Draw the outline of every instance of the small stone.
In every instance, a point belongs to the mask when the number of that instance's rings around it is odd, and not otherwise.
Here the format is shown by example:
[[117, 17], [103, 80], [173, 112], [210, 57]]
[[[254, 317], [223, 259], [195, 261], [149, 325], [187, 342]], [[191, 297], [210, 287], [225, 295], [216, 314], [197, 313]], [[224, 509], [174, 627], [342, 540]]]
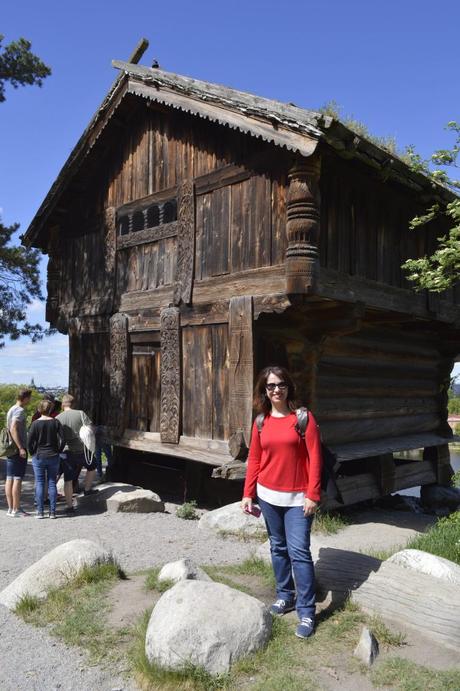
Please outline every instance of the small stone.
[[185, 558], [175, 562], [171, 562], [164, 565], [160, 571], [158, 577], [158, 582], [167, 581], [172, 581], [176, 583], [182, 580], [191, 580], [212, 581], [212, 579], [198, 566], [189, 558]]
[[106, 503], [107, 509], [110, 512], [152, 513], [153, 512], [164, 512], [164, 504], [158, 495], [150, 490], [141, 489], [137, 489], [129, 492], [117, 492], [107, 499]]
[[366, 627], [363, 627], [360, 639], [353, 653], [360, 661], [369, 666], [373, 664], [379, 653], [379, 645], [377, 640], [370, 630]]

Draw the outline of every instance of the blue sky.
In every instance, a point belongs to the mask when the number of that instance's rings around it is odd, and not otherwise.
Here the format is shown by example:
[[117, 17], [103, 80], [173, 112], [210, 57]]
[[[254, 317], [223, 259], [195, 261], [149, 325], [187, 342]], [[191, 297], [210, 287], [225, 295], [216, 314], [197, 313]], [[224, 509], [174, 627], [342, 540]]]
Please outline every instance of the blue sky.
[[[458, 28], [460, 23], [460, 2], [452, 0], [388, 0], [379, 3], [359, 0], [318, 2], [294, 0], [290, 2], [235, 0], [229, 3], [194, 0], [170, 3], [103, 1], [15, 0], [2, 6], [0, 31], [8, 42], [22, 35], [32, 41], [33, 49], [54, 71], [41, 90], [35, 87], [8, 89], [6, 102], [0, 105], [0, 207], [4, 223], [19, 222], [24, 232], [69, 154], [117, 74], [111, 66], [111, 59], [126, 59], [141, 36], [149, 38], [151, 46], [141, 62], [148, 65], [155, 56], [164, 69], [222, 84], [314, 109], [333, 99], [343, 107], [343, 113], [361, 119], [376, 135], [393, 135], [401, 147], [412, 144], [426, 157], [435, 149], [451, 142], [443, 127], [450, 119], [460, 120]], [[67, 383], [67, 338], [59, 335], [34, 345], [25, 340], [8, 344], [0, 355], [0, 381], [36, 381], [50, 386]], [[44, 307], [34, 302], [31, 317], [44, 320]]]

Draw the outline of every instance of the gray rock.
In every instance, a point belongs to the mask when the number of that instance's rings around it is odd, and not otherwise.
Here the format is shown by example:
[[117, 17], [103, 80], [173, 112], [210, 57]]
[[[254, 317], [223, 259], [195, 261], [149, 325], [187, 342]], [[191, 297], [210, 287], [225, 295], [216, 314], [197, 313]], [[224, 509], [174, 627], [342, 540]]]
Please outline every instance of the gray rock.
[[266, 540], [256, 549], [255, 553], [255, 557], [267, 563], [271, 564], [270, 541]]
[[106, 499], [106, 507], [109, 512], [124, 512], [141, 513], [164, 512], [165, 508], [164, 504], [158, 495], [150, 490], [142, 489], [135, 489], [132, 491], [119, 491]]
[[62, 544], [52, 550], [24, 571], [8, 586], [0, 594], [0, 603], [13, 610], [21, 598], [27, 594], [41, 599], [45, 599], [49, 590], [63, 585], [70, 579], [78, 574], [84, 567], [112, 561], [113, 557], [109, 552], [95, 542], [85, 539], [77, 539]]
[[185, 558], [178, 561], [165, 564], [160, 571], [158, 577], [158, 582], [167, 581], [172, 581], [176, 583], [183, 580], [191, 580], [212, 581], [205, 571], [198, 566], [189, 558]]
[[455, 510], [460, 506], [460, 488], [456, 488], [448, 486], [434, 484], [432, 485], [423, 485], [421, 488], [420, 497], [423, 505], [432, 508], [438, 508], [442, 509], [447, 508]]
[[186, 580], [178, 583], [163, 594], [153, 610], [147, 630], [145, 650], [149, 661], [167, 669], [181, 669], [188, 664], [202, 667], [212, 674], [226, 673], [232, 663], [248, 654], [256, 651], [266, 644], [271, 634], [272, 619], [265, 605], [257, 599], [220, 583]]
[[103, 483], [94, 487], [96, 491], [92, 494], [87, 496], [82, 495], [77, 498], [78, 506], [84, 508], [107, 509], [107, 500], [117, 493], [131, 493], [141, 489], [139, 486], [123, 483], [117, 483]]
[[254, 536], [266, 534], [266, 530], [265, 523], [262, 517], [257, 518], [249, 514], [244, 513], [241, 508], [241, 503], [239, 501], [205, 513], [200, 519], [198, 525], [199, 529], [208, 529], [220, 532], [229, 532], [249, 536]]
[[366, 627], [363, 627], [360, 639], [353, 653], [360, 661], [369, 666], [373, 664], [379, 653], [379, 645], [377, 640], [370, 630]]
[[412, 549], [406, 549], [398, 552], [390, 557], [387, 561], [398, 565], [408, 569], [429, 575], [455, 585], [460, 585], [460, 566], [453, 562], [444, 558], [420, 550]]

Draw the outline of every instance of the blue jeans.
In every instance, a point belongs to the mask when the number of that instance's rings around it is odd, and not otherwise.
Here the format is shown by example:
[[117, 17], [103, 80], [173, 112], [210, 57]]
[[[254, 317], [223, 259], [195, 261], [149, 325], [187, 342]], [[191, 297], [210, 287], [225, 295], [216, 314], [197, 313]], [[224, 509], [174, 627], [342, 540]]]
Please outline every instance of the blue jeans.
[[313, 516], [304, 516], [303, 506], [287, 507], [276, 506], [259, 499], [259, 503], [265, 520], [270, 541], [272, 563], [275, 576], [277, 597], [288, 602], [296, 601], [296, 608], [299, 618], [306, 617], [315, 618], [315, 587], [314, 568], [310, 550], [310, 533]]
[[103, 443], [97, 444], [95, 454], [95, 458], [97, 473], [99, 477], [102, 477], [102, 452], [104, 452], [106, 456], [107, 462], [107, 467], [109, 470], [112, 462], [112, 450], [111, 445]]
[[46, 476], [48, 476], [48, 495], [50, 503], [50, 513], [56, 513], [56, 507], [57, 494], [56, 481], [59, 468], [60, 458], [57, 454], [56, 456], [47, 458], [41, 458], [35, 455], [32, 459], [32, 463], [35, 477], [35, 497], [37, 505], [37, 509], [38, 513], [44, 513], [44, 491]]

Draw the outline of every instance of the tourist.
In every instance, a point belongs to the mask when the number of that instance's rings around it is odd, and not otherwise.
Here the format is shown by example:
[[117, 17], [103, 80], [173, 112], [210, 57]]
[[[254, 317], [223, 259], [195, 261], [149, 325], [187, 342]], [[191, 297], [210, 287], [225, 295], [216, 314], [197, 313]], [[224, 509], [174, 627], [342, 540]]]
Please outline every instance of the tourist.
[[309, 412], [307, 425], [304, 437], [298, 432], [294, 385], [290, 375], [283, 367], [271, 366], [262, 370], [256, 383], [254, 401], [257, 412], [261, 416], [259, 426], [257, 418], [253, 426], [242, 505], [244, 512], [255, 513], [253, 502], [257, 495], [269, 536], [273, 569], [275, 575], [277, 600], [270, 608], [271, 614], [282, 615], [296, 608], [299, 619], [296, 634], [299, 638], [307, 638], [313, 633], [315, 622], [315, 593], [314, 570], [310, 549], [310, 534], [313, 517], [320, 501], [322, 456], [319, 430], [313, 415]]
[[28, 449], [32, 457], [32, 462], [35, 478], [35, 496], [37, 508], [36, 518], [44, 519], [44, 496], [45, 484], [47, 485], [50, 508], [48, 516], [52, 519], [56, 518], [56, 511], [57, 491], [56, 484], [60, 461], [59, 454], [63, 451], [65, 443], [63, 429], [60, 422], [51, 416], [54, 405], [53, 401], [47, 400], [41, 400], [38, 406], [40, 417], [31, 424], [28, 437]]
[[78, 481], [79, 476], [83, 466], [86, 466], [86, 473], [84, 489], [85, 496], [93, 493], [96, 491], [91, 489], [96, 470], [96, 464], [94, 456], [91, 455], [89, 464], [85, 462], [85, 450], [84, 445], [79, 435], [83, 425], [92, 425], [91, 421], [83, 411], [73, 408], [74, 402], [74, 397], [69, 394], [65, 394], [62, 398], [62, 411], [57, 417], [62, 426], [66, 445], [62, 457], [64, 473], [64, 489], [66, 504], [66, 513], [70, 514], [74, 512], [72, 498], [74, 481]]
[[14, 518], [27, 516], [29, 514], [21, 508], [20, 503], [22, 483], [26, 470], [27, 462], [27, 429], [26, 414], [24, 408], [30, 403], [32, 392], [30, 389], [19, 389], [17, 396], [16, 404], [11, 407], [7, 412], [6, 421], [7, 427], [11, 438], [16, 447], [17, 452], [7, 458], [6, 470], [5, 491], [8, 507], [7, 515]]
[[97, 474], [99, 480], [103, 480], [102, 457], [102, 453], [105, 454], [107, 463], [106, 476], [110, 471], [112, 463], [112, 449], [111, 445], [107, 443], [104, 437], [105, 433], [105, 427], [99, 424], [96, 428], [96, 445], [95, 458]]

